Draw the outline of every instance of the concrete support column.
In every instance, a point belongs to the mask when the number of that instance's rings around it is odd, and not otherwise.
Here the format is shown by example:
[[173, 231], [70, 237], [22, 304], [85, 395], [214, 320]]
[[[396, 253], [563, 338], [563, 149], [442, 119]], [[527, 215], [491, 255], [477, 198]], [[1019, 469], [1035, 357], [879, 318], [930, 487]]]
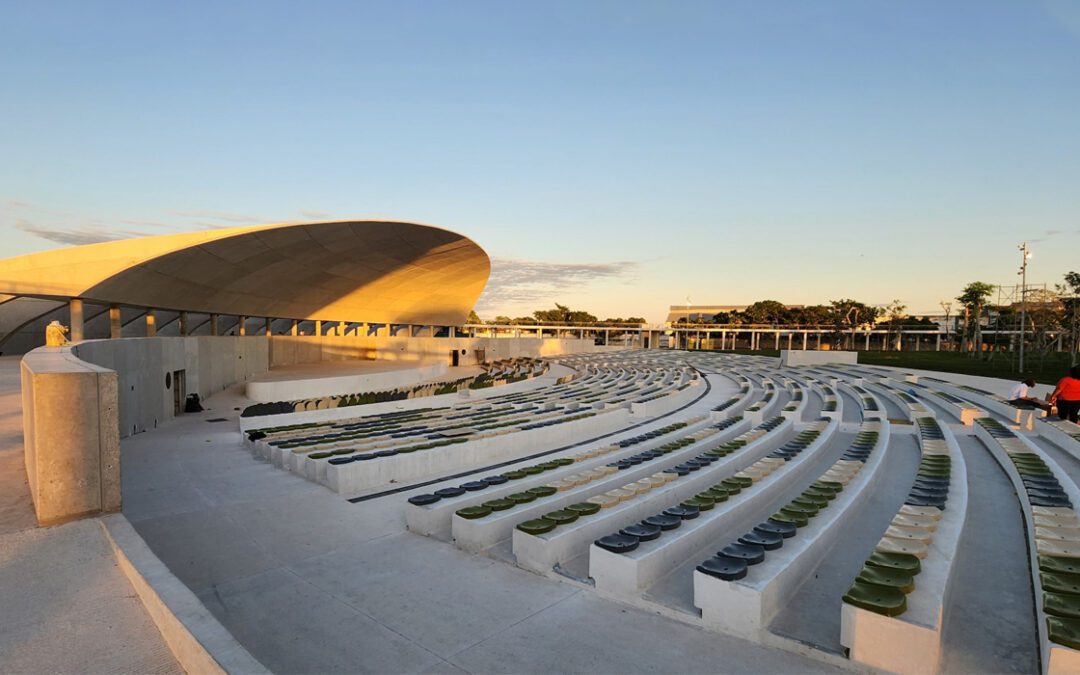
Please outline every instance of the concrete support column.
[[802, 336], [802, 350], [805, 351], [807, 350], [808, 334], [807, 332], [804, 332]]
[[272, 319], [269, 317], [265, 317], [265, 334], [269, 337], [272, 333]]
[[219, 318], [217, 314], [210, 314], [210, 327], [212, 336], [219, 336]]
[[870, 348], [870, 332], [867, 332], [865, 338], [865, 348], [868, 352]]
[[296, 337], [299, 333], [299, 321], [294, 319], [291, 323], [291, 335]]
[[453, 338], [457, 338], [457, 334], [456, 327], [452, 326], [451, 326], [449, 328], [449, 337]]
[[314, 323], [314, 334], [318, 336], [322, 336], [322, 321], [317, 319]]
[[156, 318], [154, 309], [148, 309], [145, 316], [146, 330], [146, 337], [156, 337]]
[[936, 335], [935, 350], [936, 351], [940, 351], [941, 349], [941, 337], [940, 333]]
[[179, 314], [179, 336], [187, 336], [189, 328], [188, 321], [188, 317], [187, 312], [181, 311]]
[[774, 348], [778, 350], [780, 349], [780, 332], [776, 330], [774, 337]]
[[110, 306], [109, 310], [110, 334], [110, 339], [119, 339], [122, 335], [121, 312], [119, 307], [115, 306]]
[[790, 352], [792, 350], [793, 334], [794, 333], [788, 333], [788, 343], [787, 348]]
[[246, 324], [247, 316], [238, 316], [238, 320], [237, 335], [242, 336], [246, 336]]
[[83, 301], [80, 299], [71, 299], [69, 302], [70, 324], [69, 338], [71, 342], [75, 342], [82, 341], [85, 336], [84, 311]]

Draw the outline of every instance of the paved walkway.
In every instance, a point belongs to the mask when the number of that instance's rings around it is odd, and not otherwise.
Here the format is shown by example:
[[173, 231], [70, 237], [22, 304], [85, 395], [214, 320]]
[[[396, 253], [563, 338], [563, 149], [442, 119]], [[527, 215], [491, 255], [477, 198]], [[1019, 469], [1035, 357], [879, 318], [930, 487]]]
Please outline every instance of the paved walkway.
[[[278, 672], [836, 672], [819, 661], [714, 633], [608, 601], [579, 586], [547, 579], [486, 557], [468, 554], [446, 543], [408, 533], [404, 528], [404, 493], [353, 505], [321, 486], [251, 458], [233, 425], [207, 423], [210, 413], [188, 416], [123, 441], [125, 513], [153, 550], [258, 660]], [[229, 410], [238, 402], [236, 390], [210, 398], [208, 407]]]
[[18, 357], [0, 357], [0, 673], [183, 673], [125, 576], [119, 570], [110, 545], [96, 518], [49, 528], [37, 528], [23, 465]]

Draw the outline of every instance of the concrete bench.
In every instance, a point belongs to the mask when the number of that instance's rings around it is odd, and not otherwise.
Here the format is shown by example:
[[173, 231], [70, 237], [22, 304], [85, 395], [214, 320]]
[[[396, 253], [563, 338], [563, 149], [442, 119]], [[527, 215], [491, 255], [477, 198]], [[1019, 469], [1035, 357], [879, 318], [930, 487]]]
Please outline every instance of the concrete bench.
[[707, 627], [751, 639], [759, 639], [782, 605], [814, 571], [839, 537], [843, 534], [845, 525], [857, 516], [860, 508], [883, 480], [888, 479], [881, 469], [888, 449], [891, 424], [878, 420], [863, 423], [860, 430], [871, 429], [878, 433], [877, 441], [869, 458], [862, 469], [821, 513], [806, 526], [798, 530], [796, 536], [784, 540], [782, 548], [768, 553], [764, 562], [750, 568], [747, 577], [734, 581], [726, 581], [694, 570], [694, 603], [702, 612], [702, 619]]
[[830, 442], [839, 426], [838, 422], [832, 420], [821, 424], [823, 428], [817, 438], [793, 459], [784, 463], [774, 472], [696, 518], [683, 523], [678, 529], [664, 533], [656, 540], [641, 543], [634, 551], [627, 553], [613, 553], [594, 544], [590, 547], [590, 575], [595, 581], [597, 590], [617, 595], [635, 595], [649, 586], [711, 540], [718, 538], [733, 520], [748, 516], [773, 499], [778, 491], [786, 490], [803, 478], [821, 450]]

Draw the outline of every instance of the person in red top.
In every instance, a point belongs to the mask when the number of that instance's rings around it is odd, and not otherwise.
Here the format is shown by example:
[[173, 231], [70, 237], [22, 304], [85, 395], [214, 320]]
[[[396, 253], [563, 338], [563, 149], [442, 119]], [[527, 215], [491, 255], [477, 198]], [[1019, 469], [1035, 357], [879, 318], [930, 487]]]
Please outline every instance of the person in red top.
[[1056, 403], [1060, 419], [1077, 423], [1080, 412], [1080, 366], [1073, 366], [1069, 371], [1068, 375], [1062, 378], [1051, 395], [1050, 401]]

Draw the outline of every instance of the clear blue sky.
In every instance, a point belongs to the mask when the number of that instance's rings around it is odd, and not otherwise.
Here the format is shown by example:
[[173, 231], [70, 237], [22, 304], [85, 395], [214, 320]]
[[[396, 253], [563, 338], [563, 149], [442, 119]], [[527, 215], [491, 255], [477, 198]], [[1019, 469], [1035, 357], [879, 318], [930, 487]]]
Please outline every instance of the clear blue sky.
[[1053, 283], [1080, 261], [1080, 3], [1073, 0], [980, 1], [596, 2], [36, 2], [0, 1], [0, 242], [5, 256], [81, 241], [225, 225], [339, 217], [388, 217], [440, 225], [474, 237], [496, 261], [496, 273], [480, 315], [520, 314], [558, 301], [605, 317], [636, 314], [660, 321], [670, 304], [742, 303], [767, 298], [810, 304], [847, 296], [875, 304], [899, 298], [916, 311], [930, 311], [971, 280], [1014, 284], [1021, 240], [1035, 241], [1030, 280]]

